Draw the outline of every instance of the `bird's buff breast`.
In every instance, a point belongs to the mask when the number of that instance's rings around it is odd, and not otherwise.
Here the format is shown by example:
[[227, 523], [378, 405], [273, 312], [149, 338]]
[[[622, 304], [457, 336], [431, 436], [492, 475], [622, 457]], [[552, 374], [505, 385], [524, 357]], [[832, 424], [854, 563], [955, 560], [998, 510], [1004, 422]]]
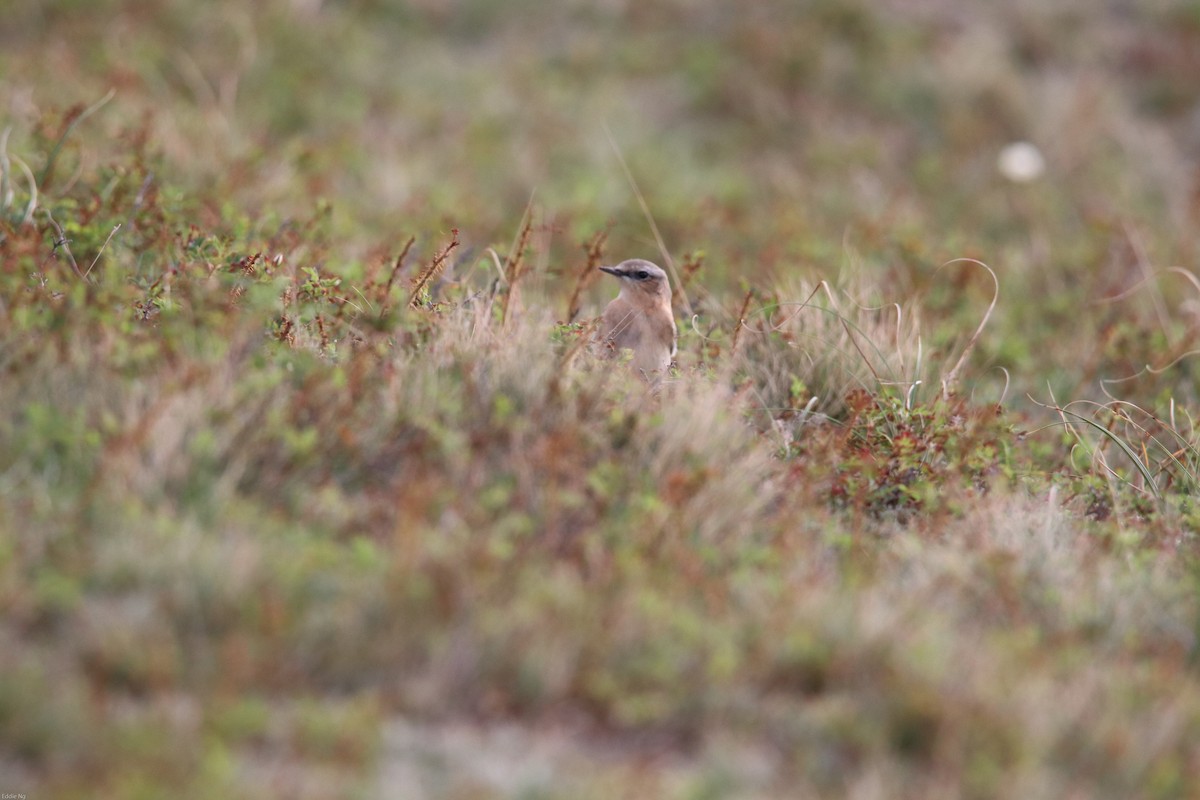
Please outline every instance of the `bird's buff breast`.
[[669, 336], [673, 342], [674, 331], [656, 330], [644, 314], [638, 314], [619, 329], [614, 331], [610, 337], [617, 350], [631, 350], [633, 354], [631, 364], [635, 369], [647, 372], [661, 371], [668, 368], [672, 359], [671, 347], [657, 342]]

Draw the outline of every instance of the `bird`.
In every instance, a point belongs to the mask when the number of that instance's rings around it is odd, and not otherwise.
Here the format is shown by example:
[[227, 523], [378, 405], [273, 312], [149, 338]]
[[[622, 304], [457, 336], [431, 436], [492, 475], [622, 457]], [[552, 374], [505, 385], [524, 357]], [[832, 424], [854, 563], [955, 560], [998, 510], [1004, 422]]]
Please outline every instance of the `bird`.
[[599, 266], [600, 270], [617, 278], [620, 282], [620, 293], [603, 311], [600, 329], [601, 340], [615, 353], [627, 349], [632, 351], [631, 367], [647, 380], [664, 373], [671, 366], [676, 354], [676, 327], [672, 310], [670, 285], [665, 271], [651, 262], [641, 259], [628, 259], [614, 266]]

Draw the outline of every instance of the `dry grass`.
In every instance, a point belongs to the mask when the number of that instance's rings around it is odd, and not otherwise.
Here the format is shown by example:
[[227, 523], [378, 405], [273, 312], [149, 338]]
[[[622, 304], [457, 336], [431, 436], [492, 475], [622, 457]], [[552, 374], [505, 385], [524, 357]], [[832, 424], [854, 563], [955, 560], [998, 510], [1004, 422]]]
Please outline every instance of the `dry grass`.
[[[1197, 569], [1194, 294], [1168, 292], [1194, 259], [1183, 138], [1194, 91], [1195, 21], [1182, 9], [1090, 14], [969, 4], [954, 17], [843, 3], [728, 10], [718, 4], [439, 8], [280, 2], [199, 9], [112, 0], [73, 10], [17, 0], [0, 35], [0, 510], [0, 789], [36, 797], [778, 797], [1185, 797], [1200, 778]], [[593, 350], [594, 318], [608, 295], [591, 281], [612, 254], [660, 259], [678, 275], [679, 368], [657, 393]], [[993, 154], [1015, 137], [1032, 138], [1047, 155], [1047, 180], [1017, 186], [996, 177]]]

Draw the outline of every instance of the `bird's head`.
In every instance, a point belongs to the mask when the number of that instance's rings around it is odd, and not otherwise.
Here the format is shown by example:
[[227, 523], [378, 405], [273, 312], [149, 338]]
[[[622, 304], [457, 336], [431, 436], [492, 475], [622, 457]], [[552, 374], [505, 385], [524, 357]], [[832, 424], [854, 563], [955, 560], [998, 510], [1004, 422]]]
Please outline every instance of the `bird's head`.
[[644, 302], [670, 303], [671, 292], [666, 272], [655, 264], [641, 259], [629, 259], [615, 266], [601, 266], [599, 269], [620, 279], [622, 293]]

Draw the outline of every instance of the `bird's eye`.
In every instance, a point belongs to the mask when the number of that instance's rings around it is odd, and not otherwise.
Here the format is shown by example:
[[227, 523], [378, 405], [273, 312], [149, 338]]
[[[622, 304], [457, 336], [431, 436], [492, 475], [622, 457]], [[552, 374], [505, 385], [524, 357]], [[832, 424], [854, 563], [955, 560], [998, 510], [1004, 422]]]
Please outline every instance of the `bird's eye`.
[[645, 280], [650, 277], [648, 272], [642, 270], [635, 273], [635, 277], [639, 280]]

